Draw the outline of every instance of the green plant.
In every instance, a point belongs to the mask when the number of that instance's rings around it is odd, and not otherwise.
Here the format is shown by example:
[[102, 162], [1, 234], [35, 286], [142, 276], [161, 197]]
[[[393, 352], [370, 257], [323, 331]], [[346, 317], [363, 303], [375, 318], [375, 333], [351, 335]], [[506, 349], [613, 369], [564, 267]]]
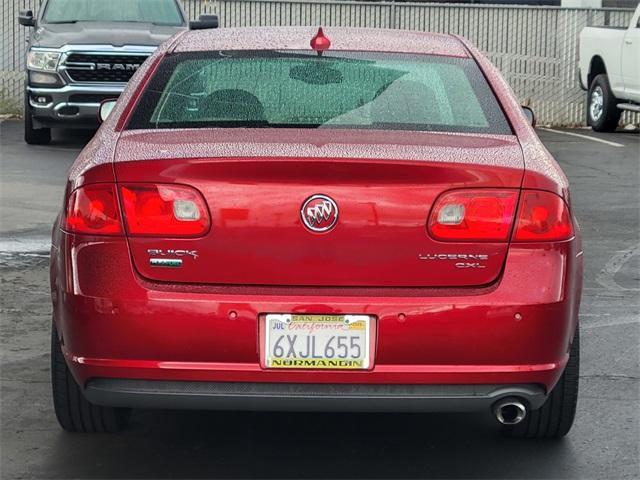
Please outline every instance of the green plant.
[[22, 103], [19, 98], [14, 97], [9, 95], [6, 89], [0, 89], [0, 115], [14, 117], [12, 116], [18, 117], [22, 115]]

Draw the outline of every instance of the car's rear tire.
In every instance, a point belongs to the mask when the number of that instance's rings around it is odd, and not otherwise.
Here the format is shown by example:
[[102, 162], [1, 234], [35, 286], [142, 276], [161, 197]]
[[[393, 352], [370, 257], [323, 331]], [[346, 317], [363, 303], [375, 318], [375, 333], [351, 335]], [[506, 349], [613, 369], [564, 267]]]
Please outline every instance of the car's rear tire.
[[587, 123], [591, 126], [593, 130], [601, 132], [611, 132], [615, 131], [619, 123], [622, 112], [617, 106], [617, 101], [611, 90], [608, 78], [606, 74], [599, 74], [592, 81], [588, 92], [587, 103]]
[[32, 115], [26, 93], [25, 94], [24, 119], [24, 139], [27, 144], [34, 145], [42, 145], [49, 144], [51, 140], [51, 128], [34, 128]]
[[541, 408], [529, 412], [523, 421], [518, 424], [504, 427], [504, 433], [512, 437], [531, 438], [561, 438], [569, 432], [573, 424], [577, 405], [578, 394], [580, 346], [579, 341], [579, 331], [577, 327], [572, 344], [568, 362], [560, 379]]
[[68, 368], [62, 350], [55, 326], [53, 324], [51, 338], [51, 374], [54, 409], [58, 421], [64, 430], [71, 432], [96, 433], [103, 432], [116, 432], [125, 428], [128, 423], [130, 415], [130, 409], [103, 407], [91, 404], [86, 400]]

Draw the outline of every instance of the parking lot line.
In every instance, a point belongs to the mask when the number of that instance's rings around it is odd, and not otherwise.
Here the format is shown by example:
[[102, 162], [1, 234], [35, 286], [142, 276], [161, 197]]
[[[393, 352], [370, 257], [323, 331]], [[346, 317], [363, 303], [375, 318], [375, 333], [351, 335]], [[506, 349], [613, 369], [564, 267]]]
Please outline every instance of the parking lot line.
[[623, 147], [626, 145], [606, 140], [599, 138], [577, 133], [558, 130], [553, 129], [549, 128], [542, 128], [541, 126], [540, 130], [561, 134], [572, 136], [605, 144], [614, 147]]
[[27, 253], [36, 253], [49, 252], [51, 245], [51, 241], [49, 237], [43, 237], [41, 238], [32, 238], [10, 239], [0, 239], [0, 254]]

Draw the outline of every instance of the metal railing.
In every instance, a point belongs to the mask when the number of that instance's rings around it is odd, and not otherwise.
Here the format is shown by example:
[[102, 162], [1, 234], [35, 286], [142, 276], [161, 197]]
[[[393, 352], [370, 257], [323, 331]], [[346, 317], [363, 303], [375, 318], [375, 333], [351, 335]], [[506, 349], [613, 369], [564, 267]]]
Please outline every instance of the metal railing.
[[[221, 27], [303, 25], [345, 26], [402, 29], [458, 34], [467, 38], [480, 48], [502, 72], [522, 103], [532, 106], [541, 124], [558, 125], [584, 125], [585, 94], [578, 86], [576, 75], [577, 69], [578, 35], [582, 28], [592, 25], [627, 26], [633, 14], [633, 10], [613, 9], [570, 9], [566, 8], [477, 5], [334, 1], [284, 0], [181, 0], [191, 20], [204, 13], [219, 14]], [[2, 50], [0, 60], [0, 109], [17, 111], [21, 110], [24, 75], [24, 49], [28, 30], [18, 25], [16, 19], [19, 9], [37, 10], [41, 0], [2, 0]], [[625, 114], [626, 121], [638, 118]]]

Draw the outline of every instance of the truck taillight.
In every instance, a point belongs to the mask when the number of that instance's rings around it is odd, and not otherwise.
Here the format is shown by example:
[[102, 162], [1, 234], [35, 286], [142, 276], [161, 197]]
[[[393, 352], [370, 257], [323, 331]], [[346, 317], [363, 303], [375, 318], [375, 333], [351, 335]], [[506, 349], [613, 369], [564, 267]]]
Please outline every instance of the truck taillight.
[[156, 184], [125, 184], [120, 189], [127, 233], [132, 236], [198, 237], [206, 234], [210, 227], [210, 216], [204, 200], [199, 192], [191, 187], [180, 185]]
[[428, 225], [429, 232], [433, 238], [443, 241], [482, 241], [505, 242], [509, 239], [518, 197], [518, 190], [478, 189], [449, 191], [438, 199], [432, 211]]
[[520, 200], [517, 226], [514, 235], [514, 241], [519, 242], [554, 241], [568, 240], [574, 235], [571, 217], [567, 206], [563, 199], [557, 195], [546, 191], [524, 190]]
[[107, 235], [115, 235], [122, 234], [122, 228], [114, 184], [94, 184], [81, 187], [72, 192], [68, 199], [65, 222], [65, 229], [70, 232], [84, 234]]

